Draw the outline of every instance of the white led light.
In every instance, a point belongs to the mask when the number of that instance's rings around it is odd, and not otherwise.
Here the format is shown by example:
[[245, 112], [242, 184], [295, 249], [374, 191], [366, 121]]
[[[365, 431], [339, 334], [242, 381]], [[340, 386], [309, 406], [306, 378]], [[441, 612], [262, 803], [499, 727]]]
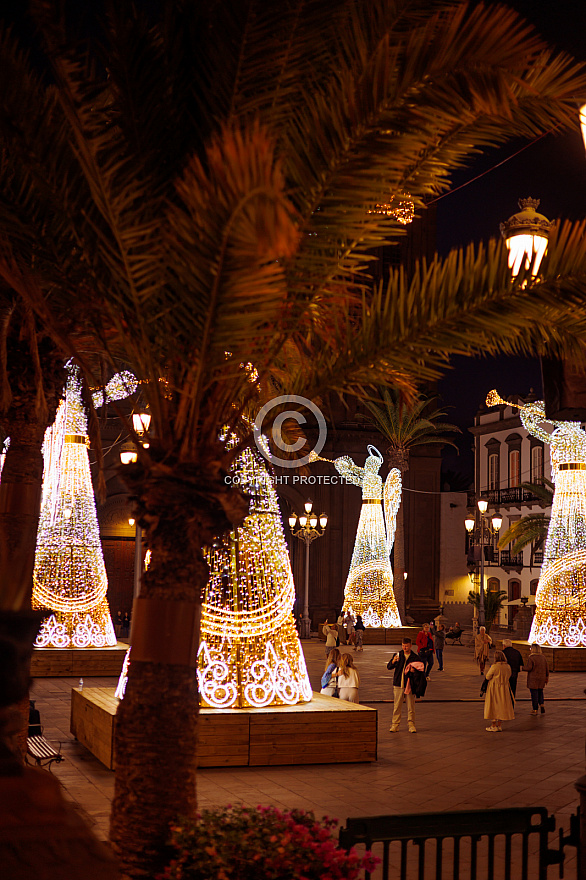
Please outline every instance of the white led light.
[[[543, 563], [535, 599], [535, 611], [529, 641], [552, 647], [586, 647], [586, 435], [578, 422], [561, 422], [546, 419], [543, 401], [520, 406], [520, 417], [526, 430], [545, 443], [551, 444], [552, 479], [555, 485], [551, 516], [544, 551]], [[488, 406], [504, 402], [494, 391], [487, 399]], [[556, 428], [551, 434], [543, 428], [544, 422]]]
[[[354, 616], [361, 614], [365, 626], [376, 627], [400, 627], [401, 622], [394, 594], [390, 554], [394, 541], [396, 526], [396, 515], [400, 504], [402, 485], [400, 471], [395, 468], [390, 471], [383, 490], [383, 482], [378, 473], [383, 461], [382, 455], [372, 446], [368, 446], [369, 454], [364, 468], [357, 467], [350, 458], [345, 456], [335, 460], [334, 464], [339, 473], [349, 481], [363, 488], [363, 501], [350, 569], [345, 587], [343, 611], [350, 611]], [[385, 509], [384, 519], [382, 506], [383, 494]]]
[[39, 647], [72, 647], [79, 648], [113, 646], [116, 640], [106, 598], [107, 580], [101, 545], [86, 441], [87, 423], [82, 402], [78, 368], [68, 364], [68, 378], [65, 396], [59, 407], [54, 425], [46, 433], [43, 447], [44, 469], [41, 512], [39, 522], [33, 581], [32, 608], [49, 608], [53, 612], [43, 623], [35, 644]]

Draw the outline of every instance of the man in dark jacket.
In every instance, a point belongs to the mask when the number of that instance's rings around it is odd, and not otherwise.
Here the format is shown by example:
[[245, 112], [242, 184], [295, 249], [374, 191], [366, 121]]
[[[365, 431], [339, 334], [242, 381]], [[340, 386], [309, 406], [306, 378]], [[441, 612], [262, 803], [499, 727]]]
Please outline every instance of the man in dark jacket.
[[511, 669], [511, 674], [509, 682], [513, 695], [516, 696], [516, 688], [518, 675], [523, 665], [523, 659], [522, 655], [517, 649], [512, 646], [511, 640], [505, 639], [503, 642], [503, 651], [506, 657], [507, 662]]
[[407, 703], [407, 713], [408, 729], [411, 734], [416, 732], [414, 717], [415, 695], [412, 691], [408, 677], [408, 672], [412, 669], [424, 673], [424, 665], [417, 654], [412, 651], [412, 640], [406, 637], [402, 643], [402, 650], [394, 655], [387, 665], [387, 669], [392, 670], [393, 674], [394, 707], [390, 732], [397, 732], [401, 721], [403, 698]]

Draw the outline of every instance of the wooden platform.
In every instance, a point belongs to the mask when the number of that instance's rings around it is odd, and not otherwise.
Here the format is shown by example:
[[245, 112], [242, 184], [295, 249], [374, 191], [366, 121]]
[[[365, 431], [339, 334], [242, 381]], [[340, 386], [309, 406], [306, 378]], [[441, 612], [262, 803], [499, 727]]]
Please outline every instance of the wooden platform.
[[[314, 693], [312, 702], [293, 706], [275, 706], [258, 709], [200, 709], [198, 721], [199, 732], [198, 765], [204, 767], [371, 762], [377, 759], [377, 710]], [[114, 688], [73, 688], [71, 704], [71, 733], [109, 769], [115, 767], [114, 734], [118, 701], [114, 696]]]
[[34, 648], [31, 663], [31, 677], [58, 677], [62, 676], [77, 677], [104, 676], [119, 676], [128, 647], [125, 643], [117, 642], [116, 646], [104, 648], [70, 649], [44, 648]]
[[[550, 672], [586, 671], [586, 648], [572, 648], [562, 647], [558, 648], [542, 647], [542, 653], [547, 661]], [[531, 643], [525, 640], [513, 640], [512, 644], [522, 655], [525, 663], [529, 655]], [[502, 640], [496, 640], [495, 647], [502, 650]]]
[[[374, 644], [401, 645], [403, 638], [408, 637], [415, 643], [416, 638], [421, 629], [419, 626], [403, 626], [405, 627], [387, 628], [389, 629], [367, 627], [364, 632], [363, 641], [364, 645]], [[325, 642], [326, 638], [321, 631], [321, 626], [318, 633], [321, 641]], [[340, 644], [339, 648], [352, 646], [346, 645]]]

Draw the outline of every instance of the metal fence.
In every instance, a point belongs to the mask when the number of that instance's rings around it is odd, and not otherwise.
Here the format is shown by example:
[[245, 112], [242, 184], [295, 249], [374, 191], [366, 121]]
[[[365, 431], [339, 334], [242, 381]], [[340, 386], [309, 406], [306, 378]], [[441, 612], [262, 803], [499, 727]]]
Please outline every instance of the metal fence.
[[372, 875], [366, 872], [365, 880], [375, 876], [384, 880], [461, 880], [466, 877], [472, 880], [547, 880], [548, 865], [559, 865], [559, 876], [564, 877], [564, 846], [577, 847], [577, 857], [579, 861], [579, 816], [572, 816], [570, 834], [565, 836], [559, 831], [559, 849], [550, 849], [547, 836], [555, 829], [555, 818], [542, 807], [512, 808], [459, 812], [419, 814], [348, 819], [344, 828], [340, 829], [340, 845], [347, 849], [361, 844], [378, 854], [382, 846], [382, 866]]

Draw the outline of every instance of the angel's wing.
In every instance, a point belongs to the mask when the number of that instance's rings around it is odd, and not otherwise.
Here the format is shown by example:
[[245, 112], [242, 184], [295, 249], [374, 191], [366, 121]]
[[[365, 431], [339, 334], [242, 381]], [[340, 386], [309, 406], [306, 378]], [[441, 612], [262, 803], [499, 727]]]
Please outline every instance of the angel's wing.
[[385, 482], [383, 496], [384, 511], [386, 528], [387, 550], [389, 557], [393, 546], [396, 528], [396, 517], [401, 502], [402, 486], [401, 471], [394, 467], [389, 473]]

